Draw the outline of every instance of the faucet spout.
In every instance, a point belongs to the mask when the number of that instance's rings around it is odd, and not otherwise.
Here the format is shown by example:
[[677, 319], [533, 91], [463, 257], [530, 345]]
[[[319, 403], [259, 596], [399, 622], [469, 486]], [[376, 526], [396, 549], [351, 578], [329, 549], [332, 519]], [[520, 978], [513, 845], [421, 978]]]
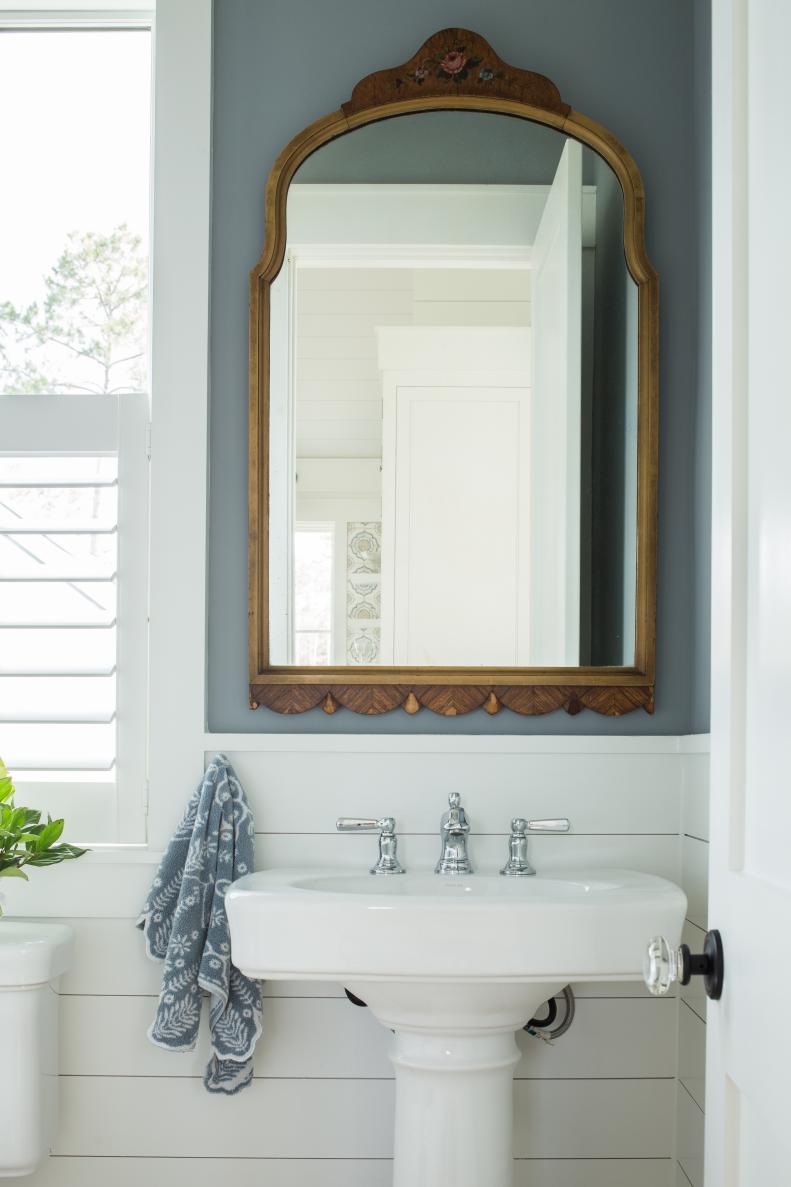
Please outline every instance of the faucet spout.
[[440, 857], [435, 867], [435, 874], [471, 874], [473, 871], [467, 851], [467, 840], [470, 830], [470, 825], [464, 809], [461, 805], [459, 793], [454, 792], [449, 795], [449, 810], [443, 814], [440, 827], [441, 847]]

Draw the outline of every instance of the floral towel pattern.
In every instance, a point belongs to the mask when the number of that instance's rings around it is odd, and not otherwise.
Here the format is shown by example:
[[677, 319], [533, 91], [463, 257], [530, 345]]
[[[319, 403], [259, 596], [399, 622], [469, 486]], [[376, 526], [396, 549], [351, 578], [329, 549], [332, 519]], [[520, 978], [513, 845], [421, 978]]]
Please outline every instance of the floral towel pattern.
[[203, 1079], [208, 1091], [234, 1094], [252, 1081], [253, 1072], [252, 1052], [262, 1029], [261, 985], [245, 977], [231, 962], [229, 928], [223, 899], [231, 882], [254, 868], [254, 823], [244, 792], [226, 756], [218, 754], [208, 767], [163, 858], [137, 924], [144, 933], [149, 957], [164, 961], [163, 980], [156, 1015], [148, 1036], [154, 1044], [172, 1051], [194, 1050], [199, 1029], [203, 989], [210, 994], [211, 1057]]

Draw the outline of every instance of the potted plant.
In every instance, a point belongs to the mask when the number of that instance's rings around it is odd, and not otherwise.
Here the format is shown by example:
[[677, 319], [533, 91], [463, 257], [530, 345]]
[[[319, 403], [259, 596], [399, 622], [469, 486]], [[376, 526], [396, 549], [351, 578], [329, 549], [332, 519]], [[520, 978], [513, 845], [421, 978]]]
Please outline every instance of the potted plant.
[[[87, 850], [65, 843], [59, 843], [64, 827], [64, 819], [52, 820], [48, 815], [45, 823], [41, 823], [41, 811], [14, 805], [15, 788], [11, 777], [4, 763], [0, 758], [0, 878], [9, 877], [28, 879], [24, 866], [40, 867], [52, 865], [82, 856]], [[0, 894], [0, 917], [3, 912]]]

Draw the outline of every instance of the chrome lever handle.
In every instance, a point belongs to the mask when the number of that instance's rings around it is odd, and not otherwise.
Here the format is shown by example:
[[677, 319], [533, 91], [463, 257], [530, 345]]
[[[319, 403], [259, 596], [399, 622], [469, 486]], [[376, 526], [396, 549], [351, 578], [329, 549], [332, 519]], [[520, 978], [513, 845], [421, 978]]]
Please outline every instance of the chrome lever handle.
[[363, 818], [340, 817], [336, 822], [336, 830], [342, 832], [350, 831], [381, 832], [393, 833], [395, 829], [395, 819], [390, 816], [379, 820]]
[[509, 858], [500, 872], [503, 876], [515, 876], [519, 877], [535, 875], [536, 871], [528, 858], [528, 832], [538, 832], [542, 833], [570, 831], [571, 826], [568, 818], [561, 818], [529, 821], [520, 817], [511, 820], [511, 833], [509, 841]]
[[336, 822], [336, 830], [340, 832], [379, 832], [379, 858], [369, 872], [374, 875], [395, 874], [403, 874], [405, 871], [398, 860], [397, 851], [396, 820], [392, 817], [385, 817], [378, 820], [365, 818], [340, 817]]
[[[569, 832], [571, 828], [570, 821], [566, 818], [551, 819], [524, 821], [524, 825], [529, 832]], [[512, 831], [517, 821], [515, 819], [512, 823]]]

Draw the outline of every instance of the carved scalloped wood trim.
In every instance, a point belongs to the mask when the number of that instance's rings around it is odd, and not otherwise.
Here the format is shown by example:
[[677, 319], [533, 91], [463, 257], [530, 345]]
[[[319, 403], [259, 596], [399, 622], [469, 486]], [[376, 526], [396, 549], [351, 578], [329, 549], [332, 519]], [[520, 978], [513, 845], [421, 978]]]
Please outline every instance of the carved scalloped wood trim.
[[438, 685], [356, 685], [252, 684], [251, 689], [251, 707], [263, 706], [280, 713], [302, 713], [319, 706], [327, 713], [332, 714], [342, 707], [363, 715], [377, 715], [401, 708], [412, 715], [424, 707], [439, 715], [449, 716], [463, 715], [480, 708], [494, 714], [503, 708], [524, 716], [544, 715], [562, 709], [574, 716], [585, 707], [606, 716], [619, 716], [642, 707], [651, 715], [654, 710], [654, 688], [642, 685], [610, 686], [544, 685], [512, 686]]
[[[266, 184], [264, 248], [250, 275], [249, 596], [250, 708], [262, 705], [280, 713], [300, 713], [321, 705], [330, 714], [342, 706], [363, 714], [378, 714], [401, 706], [412, 715], [424, 706], [440, 714], [457, 715], [482, 707], [492, 715], [502, 707], [521, 714], [544, 714], [564, 707], [571, 715], [585, 708], [614, 717], [641, 707], [653, 713], [655, 664], [658, 443], [658, 278], [647, 256], [645, 241], [645, 196], [641, 177], [632, 156], [606, 128], [569, 107], [549, 78], [506, 64], [480, 35], [460, 28], [436, 32], [405, 65], [375, 72], [360, 81], [342, 108], [315, 121], [291, 140], [277, 158]], [[443, 109], [471, 110], [510, 115], [551, 126], [591, 147], [614, 169], [624, 194], [624, 255], [638, 290], [638, 410], [636, 628], [634, 668], [514, 670], [509, 686], [479, 682], [497, 678], [478, 668], [446, 677], [446, 683], [429, 683], [445, 674], [428, 669], [383, 673], [350, 668], [332, 673], [347, 683], [317, 683], [330, 673], [276, 670], [270, 666], [268, 631], [268, 512], [269, 334], [270, 285], [282, 267], [286, 243], [286, 205], [288, 188], [299, 165], [319, 147], [361, 125], [404, 114]]]

